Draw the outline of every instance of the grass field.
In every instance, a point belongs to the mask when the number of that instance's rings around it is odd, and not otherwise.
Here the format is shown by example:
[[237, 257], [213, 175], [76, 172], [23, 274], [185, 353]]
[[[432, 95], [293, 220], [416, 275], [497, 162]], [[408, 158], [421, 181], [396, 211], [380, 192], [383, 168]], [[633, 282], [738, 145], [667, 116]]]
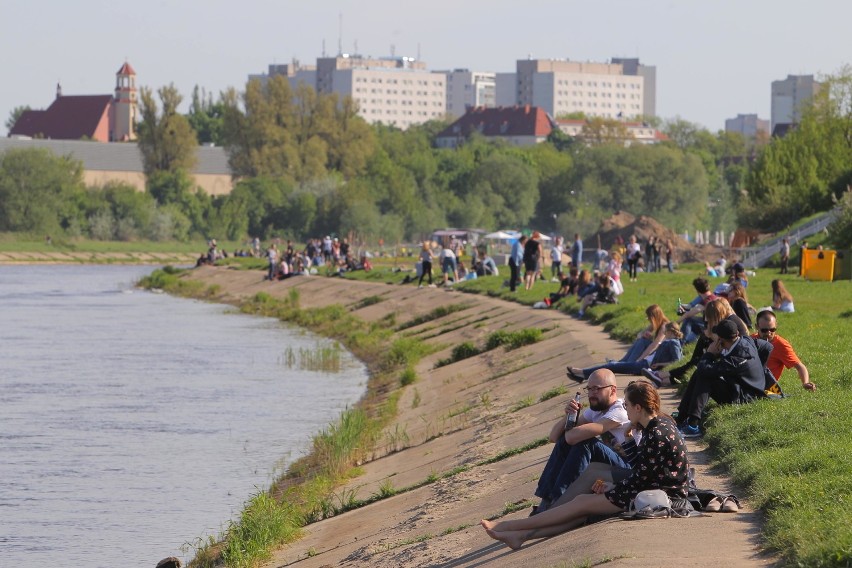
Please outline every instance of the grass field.
[[[797, 313], [777, 315], [779, 334], [791, 342], [819, 389], [814, 393], [805, 392], [794, 370], [785, 370], [780, 381], [789, 398], [743, 406], [716, 407], [708, 421], [707, 439], [717, 459], [745, 491], [753, 504], [765, 513], [764, 545], [780, 554], [789, 565], [812, 566], [852, 566], [852, 436], [852, 348], [852, 281], [808, 282], [793, 276], [782, 277], [794, 297]], [[613, 336], [629, 341], [645, 325], [644, 308], [658, 303], [671, 317], [678, 298], [686, 301], [695, 296], [690, 281], [699, 274], [699, 266], [681, 268], [677, 273], [640, 274], [639, 282], [628, 285], [618, 305], [600, 306], [587, 310], [586, 318], [603, 325]], [[502, 286], [504, 277], [489, 277], [462, 283], [457, 287], [462, 291], [486, 294], [531, 305], [556, 289], [557, 284], [537, 283], [532, 290], [512, 293]], [[775, 271], [765, 270], [750, 278], [749, 301], [758, 309], [771, 303], [770, 281], [777, 276]], [[560, 301], [556, 308], [573, 313], [578, 305], [574, 299]]]

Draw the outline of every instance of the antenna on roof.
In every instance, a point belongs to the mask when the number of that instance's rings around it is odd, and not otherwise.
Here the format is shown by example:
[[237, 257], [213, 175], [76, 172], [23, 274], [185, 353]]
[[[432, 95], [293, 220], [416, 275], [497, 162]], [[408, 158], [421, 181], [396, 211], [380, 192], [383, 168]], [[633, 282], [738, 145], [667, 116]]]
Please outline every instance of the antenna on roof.
[[342, 37], [343, 19], [343, 15], [341, 11], [339, 14], [339, 30], [338, 51], [338, 55], [341, 55], [343, 53], [342, 48]]
[[327, 56], [326, 51], [326, 42], [324, 38], [323, 37], [322, 44], [322, 57], [324, 57], [325, 58]]
[[417, 60], [420, 61], [421, 59], [421, 46], [420, 42], [418, 42], [417, 47]]
[[392, 44], [390, 46], [390, 53], [391, 57], [395, 57], [395, 46], [396, 45]]
[[357, 55], [359, 54], [358, 47], [358, 43], [357, 39], [353, 41], [353, 46], [354, 54]]

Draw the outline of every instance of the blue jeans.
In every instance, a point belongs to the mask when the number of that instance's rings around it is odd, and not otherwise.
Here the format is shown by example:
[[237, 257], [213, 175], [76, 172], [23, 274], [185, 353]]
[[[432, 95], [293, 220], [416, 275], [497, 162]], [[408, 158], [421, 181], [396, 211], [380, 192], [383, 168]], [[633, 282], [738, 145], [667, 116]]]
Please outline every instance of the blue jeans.
[[651, 344], [651, 340], [640, 336], [633, 344], [626, 354], [618, 362], [629, 362], [636, 361], [646, 348]]
[[592, 462], [607, 463], [614, 466], [625, 468], [631, 467], [615, 451], [597, 438], [588, 439], [572, 446], [567, 443], [563, 435], [557, 441], [540, 478], [535, 495], [551, 502], [556, 501], [587, 467]]
[[624, 362], [613, 362], [582, 369], [583, 374], [587, 380], [594, 371], [604, 368], [609, 370], [616, 374], [637, 375], [641, 374], [642, 369], [650, 368], [650, 365], [646, 359], [641, 359], [643, 360]]
[[700, 318], [693, 317], [686, 320], [682, 323], [681, 328], [683, 335], [683, 343], [687, 344], [697, 340], [704, 330], [704, 321]]

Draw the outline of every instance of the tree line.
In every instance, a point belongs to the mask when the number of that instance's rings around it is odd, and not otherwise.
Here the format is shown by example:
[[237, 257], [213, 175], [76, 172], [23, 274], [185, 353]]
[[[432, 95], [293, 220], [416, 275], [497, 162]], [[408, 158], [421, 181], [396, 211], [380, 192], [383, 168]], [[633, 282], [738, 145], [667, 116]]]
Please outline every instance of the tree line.
[[[700, 229], [730, 231], [741, 225], [776, 231], [803, 215], [830, 208], [852, 181], [852, 74], [846, 70], [827, 81], [827, 85], [797, 127], [784, 138], [748, 140], [738, 134], [709, 131], [679, 118], [658, 124], [669, 139], [656, 145], [624, 145], [626, 130], [616, 121], [589, 119], [582, 135], [575, 140], [555, 130], [547, 142], [522, 149], [474, 135], [458, 149], [436, 149], [433, 139], [450, 122], [432, 121], [403, 131], [391, 126], [371, 125], [358, 116], [353, 99], [317, 93], [303, 84], [293, 90], [283, 77], [248, 82], [244, 91], [230, 89], [214, 101], [211, 95], [194, 90], [187, 115], [177, 112], [183, 98], [173, 86], [140, 90], [139, 148], [143, 159], [147, 192], [141, 193], [119, 183], [100, 188], [83, 187], [80, 163], [39, 150], [10, 150], [0, 157], [0, 230], [66, 234], [105, 239], [183, 239], [214, 236], [238, 241], [251, 236], [301, 239], [327, 234], [353, 234], [364, 240], [394, 242], [418, 239], [442, 227], [529, 228], [564, 234], [594, 232], [602, 219], [617, 211], [649, 215], [677, 231]], [[194, 187], [190, 173], [198, 143], [213, 143], [225, 147], [236, 183], [230, 195], [211, 197]]]

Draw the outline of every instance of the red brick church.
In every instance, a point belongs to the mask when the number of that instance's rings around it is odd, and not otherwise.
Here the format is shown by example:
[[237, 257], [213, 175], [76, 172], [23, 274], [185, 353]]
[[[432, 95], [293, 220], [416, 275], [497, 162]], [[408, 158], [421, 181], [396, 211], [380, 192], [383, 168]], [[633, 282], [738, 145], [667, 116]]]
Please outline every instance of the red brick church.
[[9, 133], [10, 138], [16, 136], [60, 140], [72, 140], [89, 139], [101, 142], [131, 141], [136, 139], [137, 104], [136, 73], [126, 61], [116, 73], [116, 84], [114, 95], [62, 95], [61, 86], [57, 85], [56, 100], [45, 110], [30, 110], [23, 112]]

